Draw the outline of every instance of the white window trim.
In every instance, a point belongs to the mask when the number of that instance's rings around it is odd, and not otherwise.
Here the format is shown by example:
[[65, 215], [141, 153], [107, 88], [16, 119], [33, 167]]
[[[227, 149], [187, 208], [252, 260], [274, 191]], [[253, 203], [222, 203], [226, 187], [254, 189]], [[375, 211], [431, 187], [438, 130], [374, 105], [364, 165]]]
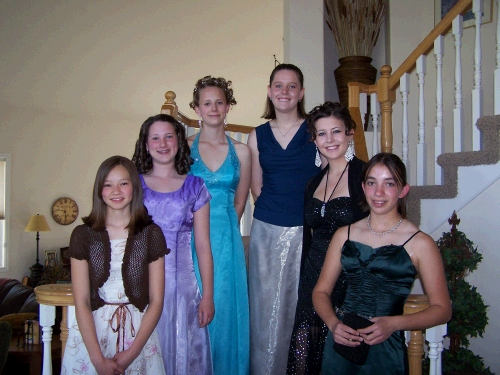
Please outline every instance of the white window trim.
[[9, 271], [9, 235], [10, 201], [10, 195], [11, 173], [11, 158], [9, 154], [4, 154], [0, 153], [0, 160], [4, 161], [6, 162], [5, 175], [5, 218], [3, 221], [4, 230], [3, 237], [3, 243], [0, 243], [0, 273]]

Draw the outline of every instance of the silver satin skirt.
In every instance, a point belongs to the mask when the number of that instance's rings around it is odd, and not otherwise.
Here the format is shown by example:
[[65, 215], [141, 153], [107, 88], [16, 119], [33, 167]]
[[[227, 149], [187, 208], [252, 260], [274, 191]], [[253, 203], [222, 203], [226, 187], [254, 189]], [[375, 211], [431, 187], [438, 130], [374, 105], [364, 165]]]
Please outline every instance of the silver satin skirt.
[[251, 339], [250, 358], [251, 374], [269, 374], [275, 375], [286, 374], [289, 346], [294, 323], [298, 292], [298, 285], [301, 259], [303, 226], [283, 227], [277, 226], [253, 219], [250, 237], [249, 260], [250, 341]]

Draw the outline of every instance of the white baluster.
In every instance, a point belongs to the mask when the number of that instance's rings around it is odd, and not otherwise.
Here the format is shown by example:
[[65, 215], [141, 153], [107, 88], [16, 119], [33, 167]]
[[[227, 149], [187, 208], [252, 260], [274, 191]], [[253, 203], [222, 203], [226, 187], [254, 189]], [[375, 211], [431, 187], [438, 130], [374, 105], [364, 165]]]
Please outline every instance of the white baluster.
[[482, 115], [482, 91], [481, 82], [482, 76], [481, 67], [482, 63], [481, 54], [482, 53], [481, 46], [481, 23], [483, 12], [483, 0], [474, 0], [472, 9], [475, 19], [475, 39], [474, 62], [474, 88], [472, 92], [472, 132], [473, 150], [477, 151], [481, 149], [481, 133], [476, 126], [476, 122]]
[[421, 186], [426, 184], [427, 175], [427, 153], [425, 139], [425, 105], [424, 92], [426, 68], [426, 56], [422, 55], [417, 59], [416, 66], [416, 71], [418, 79], [419, 93], [418, 120], [418, 133], [417, 156], [417, 185]]
[[442, 373], [442, 353], [444, 348], [443, 345], [443, 341], [439, 341], [441, 342], [438, 342], [438, 358], [436, 364], [436, 373], [437, 375], [441, 375]]
[[40, 304], [39, 307], [39, 313], [40, 324], [42, 328], [43, 354], [43, 362], [42, 375], [52, 375], [52, 364], [51, 349], [52, 331], [52, 327], [55, 323], [55, 306]]
[[249, 195], [246, 202], [244, 211], [240, 224], [240, 232], [242, 236], [249, 236], [250, 234], [252, 219], [253, 215], [250, 195]]
[[68, 320], [67, 318], [68, 329], [70, 329], [72, 324], [75, 322], [76, 318], [75, 306], [73, 304], [72, 306], [68, 306]]
[[75, 307], [74, 305], [70, 305], [69, 307], [68, 305], [67, 319], [68, 333], [70, 332], [73, 325], [75, 324], [76, 320], [76, 312]]
[[372, 151], [372, 155], [375, 155], [380, 152], [379, 141], [378, 128], [380, 107], [378, 102], [377, 93], [371, 93], [370, 96], [370, 109], [372, 120], [373, 130]]
[[442, 185], [442, 169], [437, 162], [437, 157], [443, 153], [444, 141], [443, 114], [443, 85], [442, 72], [444, 48], [444, 38], [441, 34], [434, 42], [434, 53], [436, 60], [436, 67], [437, 71], [436, 82], [436, 125], [434, 134], [435, 138], [435, 148], [434, 152], [435, 168], [435, 176], [434, 181], [436, 185]]
[[462, 97], [462, 75], [461, 52], [461, 43], [463, 24], [463, 16], [459, 15], [455, 19], [452, 24], [452, 31], [454, 40], [456, 56], [455, 67], [455, 107], [453, 111], [454, 117], [454, 152], [462, 152], [462, 124], [463, 120]]
[[500, 0], [497, 0], [497, 15], [496, 20], [497, 18], [496, 33], [496, 68], [494, 72], [494, 114], [496, 115], [500, 114]]
[[437, 326], [433, 327], [426, 330], [425, 335], [425, 340], [429, 343], [429, 347], [428, 356], [430, 364], [430, 368], [429, 375], [441, 375], [441, 363], [442, 343], [445, 336], [447, 332], [447, 324]]
[[407, 174], [410, 175], [409, 167], [409, 159], [408, 154], [409, 150], [408, 137], [408, 131], [409, 127], [408, 122], [408, 106], [410, 86], [410, 76], [408, 73], [404, 73], [400, 79], [400, 91], [402, 98], [403, 111], [402, 126], [402, 160], [405, 165], [407, 170]]
[[367, 111], [368, 113], [367, 106], [367, 94], [365, 93], [360, 93], [359, 96], [359, 104], [360, 114], [363, 125], [364, 127], [364, 122], [366, 117]]

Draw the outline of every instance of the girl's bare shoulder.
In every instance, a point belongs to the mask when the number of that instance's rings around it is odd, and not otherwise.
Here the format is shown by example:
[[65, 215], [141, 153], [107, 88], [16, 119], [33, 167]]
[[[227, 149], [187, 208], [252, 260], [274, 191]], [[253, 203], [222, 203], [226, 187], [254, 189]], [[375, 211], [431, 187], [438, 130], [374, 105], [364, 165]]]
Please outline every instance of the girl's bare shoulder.
[[230, 138], [234, 146], [235, 150], [239, 156], [250, 156], [250, 149], [247, 145], [232, 138]]

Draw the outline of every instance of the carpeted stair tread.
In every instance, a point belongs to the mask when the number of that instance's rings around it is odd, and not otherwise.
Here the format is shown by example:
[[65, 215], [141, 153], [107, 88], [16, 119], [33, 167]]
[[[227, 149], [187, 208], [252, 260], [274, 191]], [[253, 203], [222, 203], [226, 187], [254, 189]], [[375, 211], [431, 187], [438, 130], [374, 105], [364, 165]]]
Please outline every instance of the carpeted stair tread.
[[483, 139], [483, 149], [480, 151], [472, 151], [453, 153], [446, 153], [438, 156], [437, 162], [443, 169], [443, 185], [412, 186], [408, 200], [408, 219], [417, 225], [420, 225], [421, 215], [420, 211], [421, 207], [420, 201], [423, 199], [449, 199], [457, 197], [458, 187], [458, 167], [468, 166], [496, 164], [500, 159], [500, 115], [494, 116], [484, 116], [479, 119], [476, 124], [477, 128], [481, 131]]

